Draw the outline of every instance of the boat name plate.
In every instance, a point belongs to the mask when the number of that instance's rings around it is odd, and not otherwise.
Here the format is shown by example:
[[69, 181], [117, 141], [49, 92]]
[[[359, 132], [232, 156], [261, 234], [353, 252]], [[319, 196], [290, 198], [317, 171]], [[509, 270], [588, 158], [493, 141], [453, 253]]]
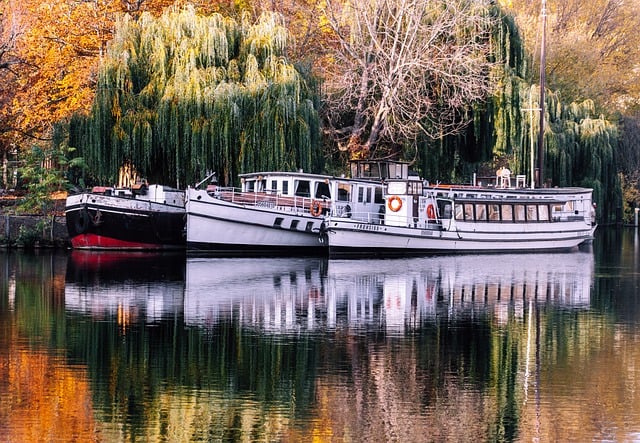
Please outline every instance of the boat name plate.
[[355, 229], [359, 230], [374, 231], [383, 231], [383, 226], [364, 223], [360, 223], [355, 225]]

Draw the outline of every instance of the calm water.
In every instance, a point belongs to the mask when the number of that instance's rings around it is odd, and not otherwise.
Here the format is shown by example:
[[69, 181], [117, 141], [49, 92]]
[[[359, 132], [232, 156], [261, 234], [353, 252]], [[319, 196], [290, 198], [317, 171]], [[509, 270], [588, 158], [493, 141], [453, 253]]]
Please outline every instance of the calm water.
[[640, 441], [640, 241], [632, 229], [617, 231], [600, 230], [591, 251], [558, 254], [449, 256], [380, 260], [328, 260], [308, 258], [207, 258], [182, 255], [0, 252], [0, 441], [16, 442], [75, 441], [131, 442], [136, 441], [392, 442], [469, 441]]

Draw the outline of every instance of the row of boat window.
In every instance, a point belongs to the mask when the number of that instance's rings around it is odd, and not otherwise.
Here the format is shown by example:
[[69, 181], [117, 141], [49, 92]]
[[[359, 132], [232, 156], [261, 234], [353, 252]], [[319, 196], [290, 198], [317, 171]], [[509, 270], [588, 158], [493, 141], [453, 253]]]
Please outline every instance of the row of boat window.
[[[369, 203], [373, 202], [383, 204], [384, 200], [382, 188], [378, 186], [358, 186], [346, 183], [338, 183], [337, 200], [350, 202], [352, 192], [357, 192], [357, 202], [362, 203]], [[327, 198], [331, 198], [332, 194], [328, 183], [320, 181], [318, 182], [312, 182], [308, 180], [294, 180], [294, 196], [303, 197], [310, 197], [318, 199]], [[285, 180], [277, 180], [273, 179], [267, 184], [267, 180], [255, 181], [247, 181], [246, 191], [255, 193], [257, 184], [259, 190], [264, 190], [265, 192], [284, 195], [289, 195], [289, 181]]]
[[500, 221], [523, 222], [541, 222], [550, 221], [550, 216], [551, 212], [549, 204], [545, 203], [527, 204], [513, 203], [463, 203], [455, 205], [455, 219], [461, 221]]
[[[330, 198], [331, 194], [329, 184], [322, 181], [313, 183], [316, 189], [312, 190], [312, 182], [308, 180], [294, 180], [293, 185], [293, 195], [300, 197], [311, 197], [319, 199], [324, 198]], [[278, 180], [274, 179], [269, 181], [269, 184], [265, 178], [264, 180], [251, 180], [246, 182], [245, 189], [246, 192], [263, 192], [284, 195], [289, 195], [289, 186], [290, 182], [287, 180]]]

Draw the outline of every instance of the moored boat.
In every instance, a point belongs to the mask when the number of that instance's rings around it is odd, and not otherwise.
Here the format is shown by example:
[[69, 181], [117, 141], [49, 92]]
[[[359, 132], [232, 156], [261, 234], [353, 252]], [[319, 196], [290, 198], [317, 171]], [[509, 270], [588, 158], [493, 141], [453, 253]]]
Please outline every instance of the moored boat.
[[186, 205], [187, 219], [187, 245], [190, 251], [207, 251], [224, 252], [235, 251], [265, 253], [269, 254], [286, 252], [300, 254], [311, 254], [326, 253], [326, 247], [319, 238], [323, 217], [331, 211], [342, 216], [358, 218], [358, 214], [367, 216], [360, 221], [377, 221], [384, 209], [383, 188], [382, 181], [390, 177], [405, 177], [408, 169], [407, 163], [394, 162], [356, 161], [351, 163], [351, 178], [298, 172], [259, 172], [240, 175], [242, 185], [241, 189], [219, 187], [214, 183], [201, 190], [197, 186], [188, 188]]
[[433, 186], [421, 180], [391, 180], [386, 184], [385, 199], [385, 214], [376, 222], [363, 222], [333, 214], [327, 217], [321, 237], [328, 245], [330, 255], [394, 255], [469, 252], [500, 252], [555, 251], [570, 250], [591, 241], [596, 227], [591, 188], [547, 188], [531, 189], [506, 185], [492, 187], [470, 186]]
[[161, 185], [149, 185], [141, 183], [128, 188], [95, 187], [89, 192], [74, 194], [67, 197], [65, 210], [66, 220], [71, 246], [76, 249], [117, 249], [138, 250], [183, 249], [186, 244], [184, 232], [185, 216], [184, 191]]

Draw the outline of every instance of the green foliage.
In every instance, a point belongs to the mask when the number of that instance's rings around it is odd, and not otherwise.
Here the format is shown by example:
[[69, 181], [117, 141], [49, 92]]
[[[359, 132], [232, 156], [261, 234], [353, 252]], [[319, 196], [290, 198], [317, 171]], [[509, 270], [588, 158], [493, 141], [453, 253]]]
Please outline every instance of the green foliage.
[[145, 13], [136, 22], [127, 16], [117, 24], [114, 40], [110, 44], [99, 74], [97, 93], [91, 116], [74, 116], [70, 128], [70, 145], [78, 147], [98, 181], [113, 183], [121, 166], [129, 162], [143, 175], [153, 181], [174, 184], [179, 187], [199, 180], [210, 170], [215, 170], [224, 182], [233, 183], [241, 172], [272, 169], [293, 170], [300, 168], [316, 170], [321, 168], [316, 90], [285, 58], [288, 36], [281, 17], [274, 14], [264, 14], [253, 24], [245, 14], [240, 23], [220, 15], [198, 16], [192, 7], [179, 10], [169, 9], [159, 19]]
[[[512, 18], [504, 15], [502, 25], [494, 31], [494, 57], [502, 62], [500, 72], [494, 72], [495, 91], [491, 100], [474, 108], [474, 123], [465, 133], [435, 141], [424, 141], [419, 152], [419, 164], [425, 177], [432, 181], [470, 182], [472, 174], [492, 176], [497, 166], [506, 166], [513, 171], [530, 177], [532, 147], [535, 154], [538, 150], [539, 112], [530, 110], [539, 108], [539, 87], [534, 84], [529, 68], [529, 59], [524, 54], [524, 47]], [[552, 186], [583, 186], [594, 188], [594, 200], [598, 206], [598, 216], [601, 223], [613, 222], [622, 205], [622, 192], [614, 155], [618, 147], [618, 126], [596, 114], [593, 100], [565, 104], [558, 93], [547, 91], [544, 105], [545, 113], [545, 162], [544, 178], [551, 181]]]
[[50, 195], [57, 191], [65, 191], [69, 185], [66, 174], [69, 168], [83, 167], [83, 159], [78, 157], [71, 160], [67, 158], [74, 150], [63, 145], [48, 149], [44, 149], [36, 145], [22, 157], [23, 163], [18, 170], [27, 192], [18, 205], [16, 209], [18, 213], [39, 214], [48, 214], [53, 208], [53, 201]]
[[46, 227], [46, 222], [41, 220], [33, 227], [28, 227], [24, 225], [20, 225], [18, 235], [16, 239], [16, 245], [20, 247], [27, 248], [31, 248], [33, 247], [44, 238], [44, 234]]

